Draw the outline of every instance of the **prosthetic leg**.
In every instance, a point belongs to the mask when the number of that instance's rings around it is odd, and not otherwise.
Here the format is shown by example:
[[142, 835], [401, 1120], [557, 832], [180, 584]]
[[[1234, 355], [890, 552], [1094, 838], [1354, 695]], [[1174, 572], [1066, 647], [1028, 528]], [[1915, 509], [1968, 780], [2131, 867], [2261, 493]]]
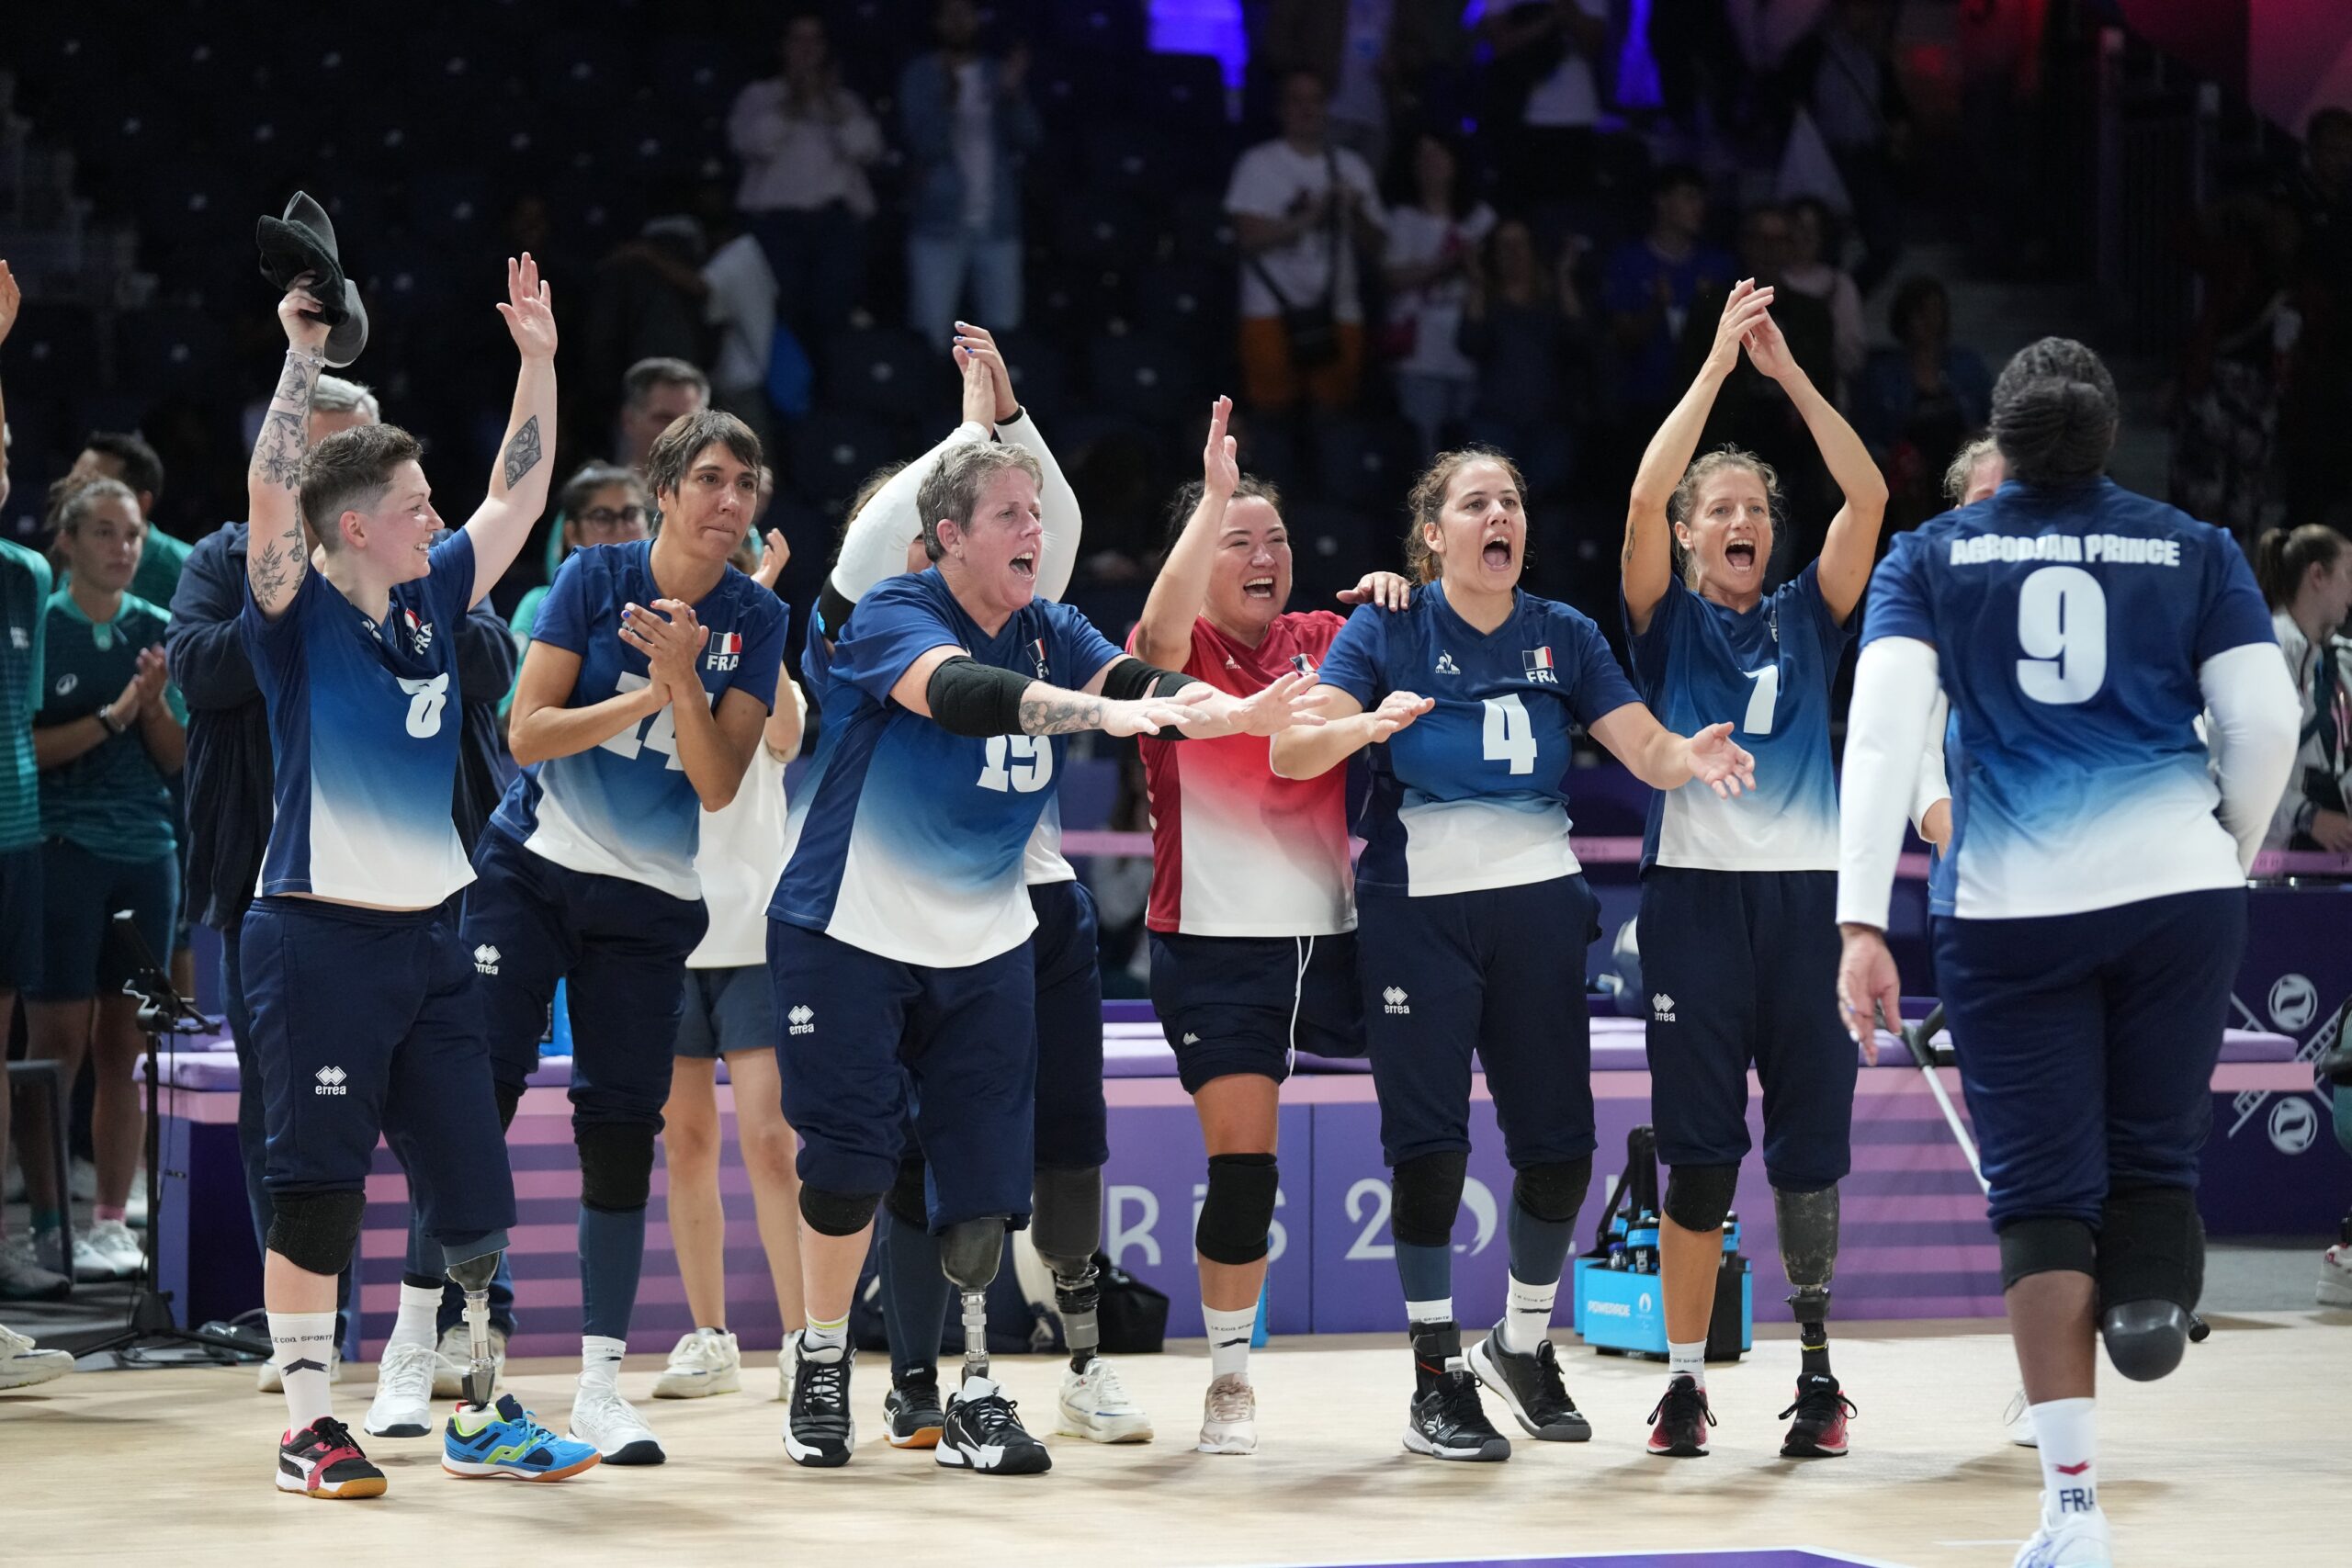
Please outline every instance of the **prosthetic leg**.
[[1838, 1188], [1833, 1186], [1804, 1192], [1773, 1189], [1780, 1248], [1786, 1273], [1794, 1289], [1787, 1300], [1800, 1328], [1803, 1367], [1794, 1401], [1780, 1418], [1793, 1418], [1781, 1451], [1785, 1458], [1840, 1457], [1848, 1451], [1847, 1418], [1857, 1412], [1829, 1369], [1826, 1322], [1839, 1234], [1840, 1211]]
[[984, 1215], [951, 1224], [938, 1235], [942, 1269], [959, 1292], [966, 1339], [961, 1386], [947, 1401], [944, 1425], [934, 1455], [941, 1467], [997, 1474], [1039, 1473], [1052, 1468], [1048, 1450], [1022, 1427], [1011, 1403], [990, 1379], [987, 1336], [987, 1292], [1001, 1266], [1008, 1221], [1001, 1215]]
[[1059, 1393], [1058, 1432], [1105, 1443], [1148, 1441], [1153, 1437], [1150, 1418], [1127, 1394], [1118, 1376], [1100, 1355], [1100, 1285], [1094, 1253], [1101, 1237], [1102, 1188], [1100, 1168], [1075, 1169], [1038, 1167], [1034, 1175], [1032, 1236], [1039, 1255], [1053, 1275], [1057, 1308], [1061, 1317], [1070, 1360]]
[[463, 1318], [469, 1336], [470, 1362], [465, 1380], [465, 1402], [479, 1409], [491, 1404], [495, 1369], [490, 1336], [489, 1288], [503, 1254], [499, 1251], [492, 1251], [448, 1266], [447, 1273], [464, 1294]]

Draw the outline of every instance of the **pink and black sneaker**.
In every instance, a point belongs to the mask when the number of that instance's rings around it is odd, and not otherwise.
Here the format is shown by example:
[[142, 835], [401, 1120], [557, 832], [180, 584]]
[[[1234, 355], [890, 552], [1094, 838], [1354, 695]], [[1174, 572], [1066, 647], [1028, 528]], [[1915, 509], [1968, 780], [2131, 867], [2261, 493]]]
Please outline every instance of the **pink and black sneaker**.
[[344, 1424], [331, 1417], [322, 1417], [302, 1430], [287, 1434], [280, 1444], [276, 1483], [280, 1491], [320, 1498], [339, 1500], [379, 1496], [387, 1490], [386, 1475], [368, 1460]]
[[1786, 1458], [1841, 1457], [1848, 1452], [1848, 1416], [1858, 1413], [1856, 1406], [1844, 1395], [1835, 1376], [1818, 1375], [1800, 1380], [1794, 1403], [1780, 1414], [1780, 1418], [1794, 1417], [1780, 1453]]

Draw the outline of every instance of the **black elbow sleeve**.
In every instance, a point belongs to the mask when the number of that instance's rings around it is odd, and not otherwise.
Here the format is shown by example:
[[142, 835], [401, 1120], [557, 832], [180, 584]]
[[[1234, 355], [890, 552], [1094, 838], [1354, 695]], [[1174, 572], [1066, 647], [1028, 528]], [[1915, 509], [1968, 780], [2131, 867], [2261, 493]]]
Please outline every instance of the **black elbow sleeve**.
[[1131, 701], [1145, 697], [1170, 694], [1192, 682], [1193, 677], [1154, 667], [1138, 659], [1130, 657], [1114, 663], [1103, 678], [1102, 696], [1116, 701]]
[[933, 719], [953, 734], [980, 738], [1021, 733], [1020, 701], [1030, 682], [1017, 673], [984, 664], [967, 656], [949, 659], [934, 671], [925, 691]]

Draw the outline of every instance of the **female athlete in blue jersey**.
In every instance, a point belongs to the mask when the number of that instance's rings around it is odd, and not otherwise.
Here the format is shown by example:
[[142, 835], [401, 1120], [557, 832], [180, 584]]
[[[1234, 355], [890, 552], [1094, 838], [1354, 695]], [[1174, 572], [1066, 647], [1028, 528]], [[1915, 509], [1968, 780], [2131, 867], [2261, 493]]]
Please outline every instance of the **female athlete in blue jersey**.
[[523, 768], [478, 845], [463, 928], [478, 970], [503, 1103], [511, 1107], [533, 1067], [557, 981], [565, 980], [573, 1045], [571, 1104], [582, 1179], [579, 1230], [583, 1305], [582, 1371], [569, 1430], [616, 1464], [661, 1463], [664, 1453], [616, 1382], [637, 1295], [656, 1134], [670, 1091], [688, 957], [708, 925], [695, 861], [703, 818], [735, 798], [774, 705], [787, 611], [772, 592], [728, 564], [751, 525], [762, 461], [757, 438], [733, 415], [702, 410], [673, 422], [655, 441], [647, 464], [662, 525], [654, 539], [587, 547], [567, 558], [539, 612], [516, 683], [509, 745]]
[[[1727, 797], [1755, 786], [1753, 760], [1718, 723], [1687, 739], [1663, 728], [1627, 684], [1595, 624], [1575, 610], [1519, 590], [1527, 531], [1518, 470], [1500, 453], [1476, 449], [1442, 454], [1411, 491], [1408, 558], [1424, 588], [1402, 612], [1368, 604], [1355, 611], [1323, 663], [1326, 727], [1275, 736], [1270, 764], [1283, 778], [1314, 778], [1374, 743], [1365, 848], [1358, 867], [1360, 978], [1385, 1156], [1393, 1168], [1395, 1250], [1413, 1338], [1418, 1384], [1403, 1441], [1409, 1450], [1449, 1460], [1504, 1460], [1510, 1446], [1484, 1417], [1476, 1383], [1492, 1386], [1528, 1433], [1545, 1440], [1584, 1440], [1590, 1429], [1561, 1382], [1547, 1329], [1595, 1148], [1581, 952], [1595, 933], [1597, 907], [1570, 846], [1566, 784], [1572, 727], [1582, 727], [1654, 788], [1673, 789], [1696, 777]], [[1465, 1179], [1473, 1054], [1484, 1067], [1516, 1179], [1509, 1223], [1511, 1277], [1509, 1314], [1464, 1361], [1451, 1298], [1451, 1235]]]
[[[1826, 1322], [1838, 1232], [1838, 1183], [1848, 1171], [1856, 1059], [1827, 996], [1838, 956], [1833, 909], [1838, 814], [1829, 732], [1831, 691], [1851, 615], [1869, 577], [1889, 491], [1860, 440], [1796, 363], [1770, 312], [1772, 292], [1749, 281], [1732, 289], [1701, 373], [1649, 444], [1630, 496], [1623, 558], [1623, 611], [1636, 684], [1668, 728], [1687, 728], [1722, 712], [1742, 714], [1736, 731], [1759, 760], [1760, 790], [1733, 806], [1688, 790], [1652, 797], [1643, 862], [1640, 931], [1658, 1156], [1670, 1167], [1660, 1229], [1669, 1378], [1647, 1445], [1653, 1454], [1691, 1458], [1708, 1451], [1704, 1361], [1726, 1213], [1750, 1143], [1745, 1115], [1751, 1061], [1763, 1085], [1766, 1165], [1804, 1356], [1783, 1457], [1843, 1455], [1849, 1406], [1829, 1368]], [[1817, 560], [1767, 592], [1776, 530], [1774, 470], [1730, 446], [1690, 460], [1717, 394], [1743, 354], [1788, 394], [1844, 497]]]
[[1901, 536], [1874, 578], [1848, 727], [1838, 910], [1846, 942], [1837, 987], [1849, 1030], [1859, 1039], [1899, 1015], [1900, 982], [1883, 936], [1899, 831], [1938, 686], [1950, 697], [1957, 749], [1954, 914], [1934, 922], [1937, 968], [1990, 1190], [2007, 1308], [2045, 1475], [2040, 1528], [2017, 1557], [2018, 1568], [2108, 1568], [2109, 1529], [2098, 1502], [2094, 1391], [2098, 1337], [2119, 1372], [2143, 1381], [2170, 1372], [2186, 1348], [2202, 1280], [2203, 1236], [2193, 1198], [2212, 1069], [2248, 915], [2242, 882], [2287, 779], [2296, 744], [2297, 704], [2251, 570], [2228, 535], [2101, 477], [2119, 423], [2114, 382], [2095, 354], [2070, 340], [2042, 339], [2013, 358], [1994, 390], [1993, 432], [2010, 477], [1992, 497]]

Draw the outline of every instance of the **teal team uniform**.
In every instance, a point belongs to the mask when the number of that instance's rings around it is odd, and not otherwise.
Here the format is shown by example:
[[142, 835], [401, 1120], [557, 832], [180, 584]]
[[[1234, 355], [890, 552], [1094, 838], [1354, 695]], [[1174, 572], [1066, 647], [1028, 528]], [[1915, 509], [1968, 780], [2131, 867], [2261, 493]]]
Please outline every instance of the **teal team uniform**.
[[20, 988], [36, 981], [40, 964], [43, 904], [41, 877], [40, 792], [31, 728], [41, 683], [44, 647], [42, 625], [52, 573], [43, 556], [0, 538], [0, 620], [5, 622], [6, 637], [0, 639], [0, 734], [6, 756], [0, 760], [0, 991]]

